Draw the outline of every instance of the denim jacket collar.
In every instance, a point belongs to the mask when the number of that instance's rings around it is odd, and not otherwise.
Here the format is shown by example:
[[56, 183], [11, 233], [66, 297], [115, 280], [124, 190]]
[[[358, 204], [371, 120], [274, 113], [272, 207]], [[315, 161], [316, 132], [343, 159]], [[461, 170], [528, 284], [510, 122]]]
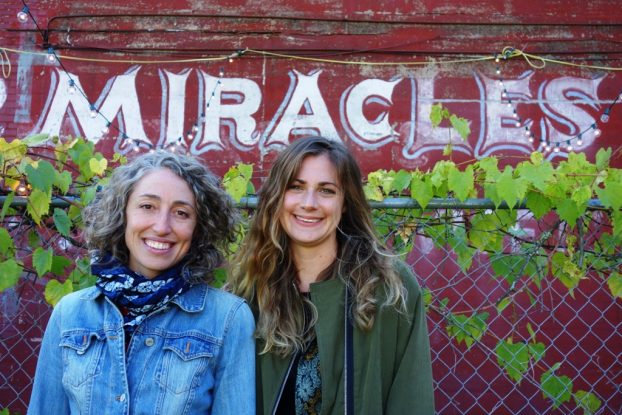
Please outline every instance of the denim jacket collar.
[[[195, 285], [183, 295], [177, 297], [171, 301], [184, 311], [190, 313], [194, 313], [201, 312], [205, 307], [208, 291], [208, 285], [205, 283], [200, 283]], [[101, 295], [103, 295], [100, 290], [95, 287], [91, 287], [90, 289], [85, 290], [81, 297], [83, 300], [95, 300]]]

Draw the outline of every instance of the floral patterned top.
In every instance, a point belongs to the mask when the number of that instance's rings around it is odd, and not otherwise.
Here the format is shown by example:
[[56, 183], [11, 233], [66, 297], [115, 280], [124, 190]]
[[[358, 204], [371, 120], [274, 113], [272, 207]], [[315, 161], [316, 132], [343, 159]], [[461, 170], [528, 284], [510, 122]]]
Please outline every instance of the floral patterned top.
[[301, 356], [298, 362], [296, 374], [295, 402], [296, 415], [319, 414], [321, 409], [321, 386], [320, 365], [317, 341], [314, 337], [307, 349]]

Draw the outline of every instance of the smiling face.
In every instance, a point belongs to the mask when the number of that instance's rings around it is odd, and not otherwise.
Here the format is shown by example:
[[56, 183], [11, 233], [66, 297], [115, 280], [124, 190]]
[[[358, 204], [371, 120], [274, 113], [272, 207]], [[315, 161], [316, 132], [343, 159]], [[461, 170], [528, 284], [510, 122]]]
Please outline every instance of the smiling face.
[[176, 264], [184, 257], [189, 250], [197, 220], [194, 195], [185, 180], [178, 176], [169, 169], [163, 168], [150, 172], [138, 181], [128, 199], [126, 210], [125, 242], [129, 251], [129, 268], [148, 278], [152, 278]]
[[309, 156], [304, 159], [298, 172], [293, 178], [285, 193], [279, 219], [282, 227], [289, 237], [293, 249], [303, 247], [307, 248], [311, 247], [323, 249], [337, 250], [336, 230], [340, 222], [344, 206], [344, 195], [334, 166], [326, 154], [317, 156]]

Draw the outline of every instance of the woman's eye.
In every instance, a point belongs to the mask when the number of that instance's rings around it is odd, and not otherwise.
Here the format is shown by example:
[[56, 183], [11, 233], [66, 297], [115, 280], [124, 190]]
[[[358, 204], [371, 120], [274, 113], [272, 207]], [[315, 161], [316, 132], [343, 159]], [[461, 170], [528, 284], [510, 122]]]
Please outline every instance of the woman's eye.
[[289, 184], [288, 190], [301, 190], [302, 188], [302, 186], [298, 184], [291, 184], [290, 186]]
[[153, 209], [153, 205], [149, 204], [141, 204], [139, 207], [142, 209], [148, 210]]
[[189, 213], [185, 211], [181, 210], [179, 210], [176, 212], [177, 216], [179, 216], [185, 218], [186, 218], [190, 217]]
[[330, 188], [324, 188], [320, 189], [320, 193], [330, 194], [332, 195], [337, 193], [336, 192], [334, 189]]

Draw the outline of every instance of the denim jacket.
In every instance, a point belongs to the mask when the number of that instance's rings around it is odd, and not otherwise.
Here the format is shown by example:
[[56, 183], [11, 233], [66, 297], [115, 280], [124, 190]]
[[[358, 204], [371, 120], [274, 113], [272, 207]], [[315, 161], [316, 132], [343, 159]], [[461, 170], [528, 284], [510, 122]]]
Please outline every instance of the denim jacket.
[[173, 300], [169, 310], [149, 315], [137, 328], [130, 340], [126, 352], [122, 314], [95, 286], [66, 296], [56, 306], [51, 316], [42, 342], [28, 414], [207, 414], [255, 414], [255, 370], [254, 321], [252, 313], [244, 301], [233, 295], [200, 283]]

